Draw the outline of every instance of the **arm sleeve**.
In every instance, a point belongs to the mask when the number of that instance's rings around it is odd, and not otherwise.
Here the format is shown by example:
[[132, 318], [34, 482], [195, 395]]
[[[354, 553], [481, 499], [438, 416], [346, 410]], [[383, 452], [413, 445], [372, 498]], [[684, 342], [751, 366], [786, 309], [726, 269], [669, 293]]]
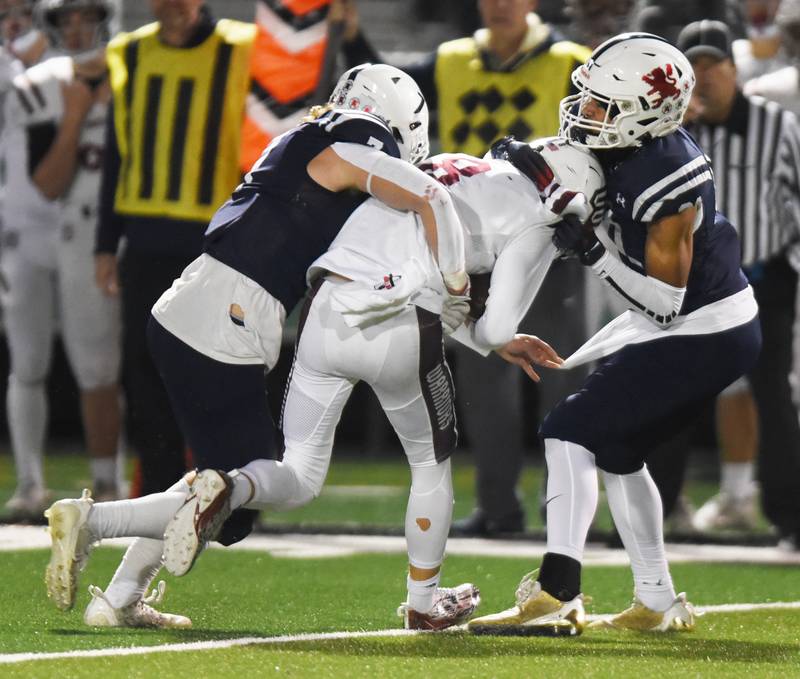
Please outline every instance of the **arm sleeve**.
[[437, 258], [439, 268], [446, 283], [454, 276], [460, 276], [465, 270], [464, 236], [462, 227], [451, 198], [447, 191], [435, 180], [411, 164], [388, 155], [373, 148], [357, 144], [339, 142], [332, 145], [333, 150], [343, 159], [368, 173], [367, 190], [371, 193], [372, 178], [377, 177], [392, 183], [410, 193], [427, 199], [433, 211], [436, 227], [438, 246]]
[[669, 325], [679, 314], [687, 288], [677, 288], [653, 277], [641, 274], [627, 266], [617, 257], [607, 250], [591, 267], [596, 274], [610, 286], [615, 293], [623, 299], [628, 306], [651, 319], [655, 323], [664, 327]]
[[115, 198], [121, 163], [114, 122], [113, 104], [108, 108], [105, 136], [105, 146], [100, 191], [100, 206], [95, 248], [95, 253], [104, 253], [117, 254], [119, 242], [124, 233], [124, 224], [122, 219], [115, 209]]

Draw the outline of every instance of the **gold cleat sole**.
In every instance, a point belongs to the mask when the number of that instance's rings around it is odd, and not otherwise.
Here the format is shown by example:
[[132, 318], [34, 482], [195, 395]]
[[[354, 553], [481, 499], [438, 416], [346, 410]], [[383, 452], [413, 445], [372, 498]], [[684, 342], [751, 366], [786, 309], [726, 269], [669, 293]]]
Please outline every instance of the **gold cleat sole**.
[[469, 631], [476, 635], [509, 636], [577, 637], [582, 633], [585, 626], [585, 616], [578, 615], [578, 611], [572, 610], [564, 618], [550, 621], [500, 624], [481, 623], [479, 618], [468, 625]]
[[[45, 573], [45, 581], [47, 588], [47, 595], [59, 609], [66, 611], [71, 609], [75, 602], [77, 586], [77, 578], [80, 566], [75, 557], [78, 546], [79, 530], [74, 529], [76, 514], [80, 514], [80, 509], [72, 505], [67, 505], [56, 503], [43, 513], [48, 520], [51, 539], [51, 557]], [[72, 523], [73, 529], [68, 526]]]

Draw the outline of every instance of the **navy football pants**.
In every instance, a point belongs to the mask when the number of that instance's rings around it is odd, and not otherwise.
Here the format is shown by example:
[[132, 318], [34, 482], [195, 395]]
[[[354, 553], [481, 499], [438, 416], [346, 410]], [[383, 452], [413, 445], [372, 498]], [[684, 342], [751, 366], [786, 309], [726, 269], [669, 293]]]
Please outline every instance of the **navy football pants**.
[[597, 467], [611, 473], [626, 474], [639, 470], [647, 457], [657, 445], [670, 438], [701, 413], [703, 404], [755, 365], [761, 346], [761, 333], [758, 318], [745, 324], [723, 332], [703, 335], [677, 336], [627, 346], [606, 358], [587, 379], [581, 389], [560, 402], [546, 418], [539, 431], [542, 438], [554, 438], [580, 444], [595, 455]]

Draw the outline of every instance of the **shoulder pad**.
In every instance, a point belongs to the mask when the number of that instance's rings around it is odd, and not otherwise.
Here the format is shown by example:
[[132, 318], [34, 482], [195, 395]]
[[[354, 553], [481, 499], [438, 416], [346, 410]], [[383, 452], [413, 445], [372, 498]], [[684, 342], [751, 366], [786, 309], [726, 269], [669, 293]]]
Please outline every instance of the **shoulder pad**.
[[359, 111], [353, 111], [336, 109], [329, 112], [316, 121], [328, 133], [333, 137], [336, 142], [346, 142], [367, 145], [382, 151], [394, 157], [400, 157], [400, 152], [392, 132], [386, 123], [375, 115]]

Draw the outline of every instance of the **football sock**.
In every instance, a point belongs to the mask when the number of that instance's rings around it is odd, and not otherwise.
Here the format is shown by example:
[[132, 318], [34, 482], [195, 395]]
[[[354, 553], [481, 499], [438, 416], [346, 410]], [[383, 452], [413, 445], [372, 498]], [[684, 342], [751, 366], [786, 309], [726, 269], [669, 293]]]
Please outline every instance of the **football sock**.
[[676, 596], [669, 571], [663, 540], [663, 511], [660, 495], [645, 464], [641, 470], [630, 474], [621, 475], [602, 472], [609, 506], [616, 526], [631, 563], [636, 595], [643, 604], [654, 611], [666, 611], [673, 602]]
[[740, 499], [749, 497], [754, 491], [755, 487], [753, 482], [754, 474], [754, 464], [750, 462], [735, 463], [731, 462], [723, 462], [721, 468], [721, 481], [720, 490], [735, 498]]
[[113, 608], [120, 608], [131, 604], [144, 597], [147, 589], [162, 566], [163, 541], [159, 539], [139, 538], [129, 547], [105, 592], [106, 599]]
[[581, 588], [581, 563], [573, 558], [560, 554], [548, 552], [544, 555], [538, 577], [542, 590], [561, 601], [570, 601], [580, 594]]
[[44, 438], [47, 419], [47, 404], [44, 383], [22, 384], [12, 374], [9, 379], [7, 391], [7, 414], [18, 485], [21, 489], [44, 488], [43, 465], [43, 454]]
[[432, 466], [411, 466], [411, 486], [405, 520], [405, 534], [410, 564], [418, 568], [428, 569], [438, 567], [442, 562], [452, 517], [453, 501], [453, 494], [450, 461], [449, 459]]
[[416, 611], [423, 613], [429, 612], [433, 607], [434, 599], [440, 580], [441, 573], [440, 572], [432, 577], [424, 580], [413, 580], [410, 575], [407, 578], [407, 589], [408, 591], [407, 602], [410, 607]]
[[116, 453], [113, 457], [92, 458], [90, 461], [90, 466], [94, 483], [96, 485], [101, 485], [107, 487], [116, 487], [117, 483], [117, 462]]
[[87, 523], [89, 531], [94, 539], [121, 537], [143, 537], [161, 540], [168, 523], [185, 501], [190, 491], [188, 483], [183, 478], [164, 492], [152, 494], [135, 499], [95, 503], [89, 513]]
[[575, 443], [549, 438], [544, 441], [548, 473], [546, 506], [547, 512], [547, 552], [568, 556], [579, 562], [582, 560], [587, 535], [596, 510], [598, 495], [597, 472], [593, 454], [585, 448]]

